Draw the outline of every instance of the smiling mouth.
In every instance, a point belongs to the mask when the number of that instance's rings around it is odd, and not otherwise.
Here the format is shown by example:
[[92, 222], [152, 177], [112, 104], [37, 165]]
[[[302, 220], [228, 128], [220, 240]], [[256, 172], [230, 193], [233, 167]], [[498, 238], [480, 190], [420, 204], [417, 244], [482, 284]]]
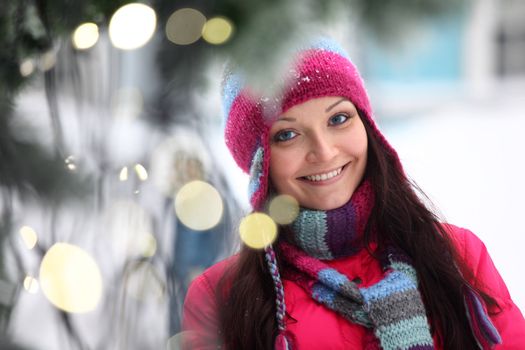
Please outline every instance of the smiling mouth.
[[341, 167], [326, 173], [317, 174], [305, 176], [301, 177], [300, 179], [306, 180], [314, 182], [325, 181], [335, 177], [339, 175], [342, 171], [346, 165], [345, 163], [345, 165]]

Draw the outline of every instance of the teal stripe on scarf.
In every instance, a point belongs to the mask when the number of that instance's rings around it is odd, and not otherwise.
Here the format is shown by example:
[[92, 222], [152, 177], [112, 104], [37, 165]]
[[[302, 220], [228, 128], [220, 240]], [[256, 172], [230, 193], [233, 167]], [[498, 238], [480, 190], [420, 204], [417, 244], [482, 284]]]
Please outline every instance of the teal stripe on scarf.
[[[327, 215], [325, 211], [302, 210], [293, 225], [294, 229], [300, 229], [303, 234], [299, 237], [297, 237], [297, 244], [306, 252], [311, 256], [318, 258], [333, 258], [330, 250], [326, 242], [327, 224]], [[319, 254], [321, 251], [321, 257]]]
[[391, 263], [391, 267], [396, 270], [398, 271], [402, 271], [404, 273], [408, 276], [417, 284], [418, 279], [416, 270], [410, 265], [406, 263], [402, 262], [395, 262], [395, 261]]
[[381, 326], [376, 328], [374, 334], [380, 339], [381, 347], [385, 350], [404, 350], [419, 346], [420, 347], [425, 346], [433, 348], [433, 341], [429, 333], [429, 328], [426, 317], [422, 316], [417, 316], [386, 326]]

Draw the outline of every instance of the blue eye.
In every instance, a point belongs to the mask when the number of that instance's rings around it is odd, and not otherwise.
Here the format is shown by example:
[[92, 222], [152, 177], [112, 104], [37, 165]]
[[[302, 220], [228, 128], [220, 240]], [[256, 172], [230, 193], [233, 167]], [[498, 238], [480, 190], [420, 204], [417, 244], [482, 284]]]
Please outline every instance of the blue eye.
[[294, 131], [288, 130], [283, 130], [274, 135], [274, 140], [277, 142], [282, 142], [287, 141], [292, 139], [297, 135]]
[[339, 125], [344, 123], [349, 119], [348, 115], [341, 113], [337, 113], [339, 114], [336, 114], [329, 119], [329, 125]]

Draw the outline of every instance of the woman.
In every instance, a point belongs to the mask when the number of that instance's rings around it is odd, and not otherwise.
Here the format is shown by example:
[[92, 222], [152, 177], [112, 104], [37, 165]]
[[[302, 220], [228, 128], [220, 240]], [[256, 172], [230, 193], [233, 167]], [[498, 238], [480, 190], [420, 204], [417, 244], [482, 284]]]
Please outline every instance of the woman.
[[184, 329], [188, 331], [187, 344], [196, 349], [223, 347], [233, 349], [525, 349], [525, 320], [513, 302], [483, 243], [470, 231], [440, 222], [418, 197], [417, 188], [407, 179], [397, 154], [378, 129], [373, 119], [371, 106], [358, 71], [339, 47], [331, 41], [324, 40], [298, 53], [278, 95], [271, 98], [256, 96], [237, 74], [227, 74], [223, 88], [227, 120], [225, 134], [226, 142], [238, 165], [250, 175], [250, 199], [255, 211], [265, 211], [271, 198], [279, 194], [292, 195], [302, 207], [293, 224], [280, 226], [278, 240], [261, 251], [243, 246], [239, 254], [212, 267], [195, 280], [189, 290], [184, 307]]

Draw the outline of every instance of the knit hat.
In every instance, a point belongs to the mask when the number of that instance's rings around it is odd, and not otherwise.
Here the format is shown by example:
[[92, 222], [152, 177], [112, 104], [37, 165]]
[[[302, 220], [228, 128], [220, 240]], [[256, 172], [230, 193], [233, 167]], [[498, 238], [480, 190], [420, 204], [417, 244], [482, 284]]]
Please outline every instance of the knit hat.
[[239, 167], [250, 175], [249, 188], [249, 198], [254, 210], [262, 210], [268, 194], [270, 148], [269, 143], [269, 131], [273, 121], [292, 107], [314, 98], [331, 96], [344, 97], [351, 101], [359, 111], [361, 118], [365, 120], [388, 152], [392, 154], [399, 168], [402, 167], [396, 152], [381, 133], [373, 119], [373, 112], [361, 77], [357, 69], [340, 46], [331, 39], [322, 38], [306, 48], [296, 52], [291, 66], [282, 79], [278, 79], [281, 85], [277, 93], [270, 97], [258, 93], [246, 84], [246, 78], [240, 73], [227, 68], [222, 85], [223, 108], [226, 117], [225, 136], [226, 144]]

